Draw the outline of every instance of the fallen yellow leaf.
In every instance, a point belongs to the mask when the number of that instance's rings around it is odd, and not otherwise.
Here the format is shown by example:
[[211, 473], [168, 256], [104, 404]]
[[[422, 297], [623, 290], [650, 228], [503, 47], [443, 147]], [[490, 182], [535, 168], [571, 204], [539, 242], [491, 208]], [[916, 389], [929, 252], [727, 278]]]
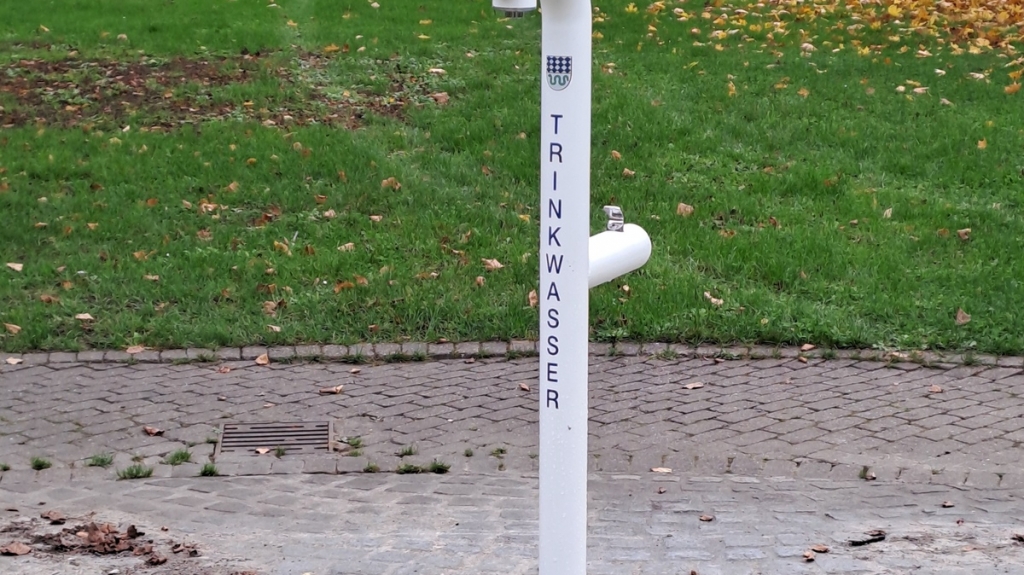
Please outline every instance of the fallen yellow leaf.
[[23, 269], [23, 264], [21, 263], [13, 263], [9, 262], [5, 264], [9, 268], [17, 272], [21, 272]]
[[256, 358], [255, 363], [258, 365], [265, 366], [269, 364], [270, 360], [268, 354], [264, 353]]
[[16, 335], [23, 329], [19, 326], [14, 324], [4, 323], [4, 328], [5, 326], [6, 331], [13, 335]]
[[141, 345], [134, 345], [136, 346], [131, 346], [126, 349], [126, 353], [134, 355], [135, 354], [141, 353], [145, 351], [145, 347]]
[[1017, 93], [1021, 88], [1021, 84], [1017, 83], [1009, 85], [1004, 88], [1004, 92], [1009, 95]]

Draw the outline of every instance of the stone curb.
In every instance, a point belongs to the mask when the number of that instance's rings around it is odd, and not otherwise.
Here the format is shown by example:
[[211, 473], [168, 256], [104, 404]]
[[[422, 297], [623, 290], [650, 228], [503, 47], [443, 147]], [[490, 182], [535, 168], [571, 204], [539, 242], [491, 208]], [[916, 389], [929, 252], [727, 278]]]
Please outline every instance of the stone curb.
[[[93, 350], [77, 352], [36, 352], [21, 354], [0, 353], [0, 366], [7, 364], [8, 357], [20, 361], [19, 365], [56, 365], [74, 363], [189, 363], [250, 360], [266, 353], [272, 362], [283, 363], [302, 361], [361, 363], [504, 357], [509, 358], [538, 356], [538, 342], [530, 340], [448, 343], [446, 342], [363, 343], [351, 345], [248, 346], [243, 348], [146, 350], [132, 355], [120, 350]], [[795, 359], [810, 364], [830, 360], [846, 360], [883, 362], [897, 368], [912, 369], [920, 365], [946, 370], [964, 366], [1024, 368], [1024, 357], [961, 353], [946, 354], [930, 351], [833, 350], [829, 349], [762, 346], [696, 346], [672, 343], [621, 343], [589, 343], [591, 356], [660, 357], [666, 360], [702, 358], [719, 361], [773, 359]]]

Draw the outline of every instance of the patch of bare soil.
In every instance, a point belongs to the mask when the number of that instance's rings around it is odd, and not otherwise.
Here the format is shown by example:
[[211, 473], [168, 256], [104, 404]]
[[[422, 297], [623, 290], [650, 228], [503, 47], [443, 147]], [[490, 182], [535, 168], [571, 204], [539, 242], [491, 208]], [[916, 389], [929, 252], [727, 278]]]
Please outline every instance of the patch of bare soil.
[[[0, 128], [41, 125], [69, 128], [132, 124], [159, 129], [167, 129], [203, 121], [233, 118], [259, 121], [268, 127], [319, 124], [357, 128], [367, 112], [400, 118], [409, 90], [402, 86], [394, 87], [393, 95], [380, 97], [359, 93], [341, 99], [328, 97], [327, 92], [309, 80], [310, 71], [321, 70], [330, 59], [313, 54], [297, 57], [295, 69], [279, 65], [268, 55], [244, 52], [240, 56], [197, 59], [178, 57], [167, 59], [143, 58], [133, 61], [82, 59], [73, 54], [63, 60], [23, 59], [0, 67]], [[250, 102], [226, 102], [216, 97], [215, 89], [235, 84], [245, 84], [267, 75], [277, 81], [280, 87], [273, 106], [259, 107]], [[306, 94], [295, 98], [296, 92]]]

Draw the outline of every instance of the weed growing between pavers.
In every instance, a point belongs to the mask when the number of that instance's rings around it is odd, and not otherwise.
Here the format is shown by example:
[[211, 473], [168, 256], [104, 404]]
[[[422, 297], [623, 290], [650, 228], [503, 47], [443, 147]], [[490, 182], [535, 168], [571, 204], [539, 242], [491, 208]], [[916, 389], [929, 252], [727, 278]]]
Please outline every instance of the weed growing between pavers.
[[490, 455], [494, 457], [501, 458], [508, 453], [506, 447], [498, 447], [493, 449]]
[[128, 467], [117, 471], [117, 476], [119, 480], [129, 480], [147, 478], [153, 474], [153, 468], [139, 464], [135, 464]]
[[9, 465], [5, 463], [0, 463], [0, 472], [3, 472], [8, 471], [11, 469], [10, 465]]
[[219, 472], [215, 464], [211, 463], [204, 464], [199, 473], [200, 476], [205, 477], [211, 477], [218, 476]]
[[451, 465], [436, 459], [434, 459], [429, 465], [428, 469], [431, 473], [440, 474], [445, 474], [449, 472]]
[[363, 469], [364, 473], [378, 473], [380, 470], [379, 466], [376, 463], [370, 462]]
[[96, 467], [107, 468], [113, 464], [114, 458], [112, 454], [106, 453], [102, 453], [91, 456], [87, 461], [87, 466], [92, 467]]
[[416, 455], [418, 451], [415, 445], [410, 445], [403, 448], [397, 453], [398, 457], [404, 457]]
[[165, 463], [172, 466], [176, 466], [191, 461], [191, 453], [186, 449], [180, 449], [173, 452], [166, 457]]
[[470, 448], [466, 448], [464, 452], [464, 456], [468, 458], [468, 457], [472, 457], [474, 454], [473, 450]]
[[422, 473], [425, 471], [423, 467], [417, 465], [404, 463], [400, 465], [396, 468], [396, 473], [401, 474], [417, 474]]
[[275, 457], [279, 459], [286, 455], [286, 448], [285, 448], [281, 446], [278, 446], [274, 448], [273, 453]]
[[30, 463], [31, 469], [38, 471], [44, 470], [49, 468], [53, 465], [50, 461], [44, 458], [36, 457], [32, 457]]

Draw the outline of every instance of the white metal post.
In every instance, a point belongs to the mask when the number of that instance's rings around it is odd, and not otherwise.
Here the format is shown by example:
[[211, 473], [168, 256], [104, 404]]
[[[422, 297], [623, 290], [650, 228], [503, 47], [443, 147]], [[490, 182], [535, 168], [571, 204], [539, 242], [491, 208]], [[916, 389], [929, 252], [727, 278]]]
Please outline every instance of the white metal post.
[[541, 114], [540, 299], [540, 511], [539, 575], [586, 575], [588, 372], [588, 290], [590, 217], [591, 61], [591, 4], [589, 0], [542, 0]]

